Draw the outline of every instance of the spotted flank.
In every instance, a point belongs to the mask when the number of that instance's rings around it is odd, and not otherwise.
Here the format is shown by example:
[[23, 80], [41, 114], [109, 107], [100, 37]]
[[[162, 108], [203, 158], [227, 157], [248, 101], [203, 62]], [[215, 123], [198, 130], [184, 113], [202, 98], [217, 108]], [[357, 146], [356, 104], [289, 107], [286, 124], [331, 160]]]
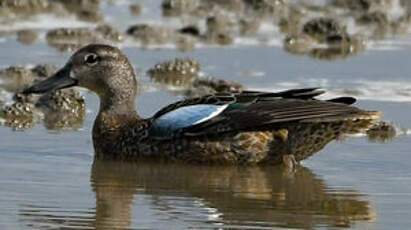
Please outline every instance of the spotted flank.
[[362, 110], [352, 105], [356, 100], [351, 97], [342, 97], [325, 100], [316, 99], [324, 90], [317, 88], [294, 89], [278, 92], [243, 91], [215, 94], [178, 101], [163, 108], [149, 118], [141, 118], [135, 110], [135, 101], [137, 86], [134, 70], [126, 56], [119, 49], [107, 45], [93, 44], [84, 47], [75, 52], [66, 65], [51, 77], [26, 89], [23, 93], [40, 93], [73, 86], [80, 86], [95, 92], [100, 97], [100, 109], [93, 127], [93, 142], [96, 158], [113, 160], [136, 161], [142, 158], [161, 160], [183, 161], [189, 163], [254, 164], [280, 164], [284, 159], [303, 160], [324, 148], [330, 142], [339, 138], [343, 135], [367, 131], [380, 118], [380, 112]]

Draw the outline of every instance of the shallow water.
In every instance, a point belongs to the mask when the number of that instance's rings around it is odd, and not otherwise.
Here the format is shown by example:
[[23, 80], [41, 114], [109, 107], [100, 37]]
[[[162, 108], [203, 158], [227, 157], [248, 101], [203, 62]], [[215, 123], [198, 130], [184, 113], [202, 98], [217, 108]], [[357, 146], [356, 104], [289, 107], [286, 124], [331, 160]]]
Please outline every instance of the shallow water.
[[[181, 229], [185, 228], [202, 229], [270, 229], [275, 228], [302, 229], [346, 229], [407, 229], [411, 223], [409, 216], [411, 208], [411, 158], [410, 154], [411, 104], [411, 74], [409, 40], [408, 43], [395, 48], [370, 49], [360, 55], [337, 61], [320, 61], [304, 56], [295, 56], [276, 46], [252, 46], [240, 45], [226, 48], [208, 47], [184, 54], [168, 48], [155, 50], [126, 46], [122, 48], [137, 70], [142, 87], [137, 102], [138, 111], [144, 116], [149, 116], [162, 107], [181, 98], [151, 82], [144, 72], [158, 62], [178, 57], [192, 57], [200, 62], [204, 72], [223, 78], [239, 82], [249, 89], [277, 90], [295, 87], [321, 86], [330, 91], [325, 97], [347, 94], [348, 90], [355, 89], [358, 107], [383, 111], [385, 120], [393, 122], [405, 131], [386, 143], [373, 143], [364, 136], [352, 137], [331, 144], [314, 156], [306, 160], [293, 173], [278, 167], [239, 167], [203, 166], [142, 162], [135, 164], [108, 162], [93, 162], [93, 149], [90, 135], [93, 121], [98, 109], [97, 96], [83, 90], [87, 104], [87, 115], [82, 129], [61, 131], [48, 130], [40, 123], [32, 129], [18, 132], [0, 125], [0, 229]], [[59, 53], [42, 41], [30, 46], [21, 45], [12, 37], [0, 42], [0, 66], [18, 65], [29, 65], [44, 63], [63, 65], [71, 53]]]

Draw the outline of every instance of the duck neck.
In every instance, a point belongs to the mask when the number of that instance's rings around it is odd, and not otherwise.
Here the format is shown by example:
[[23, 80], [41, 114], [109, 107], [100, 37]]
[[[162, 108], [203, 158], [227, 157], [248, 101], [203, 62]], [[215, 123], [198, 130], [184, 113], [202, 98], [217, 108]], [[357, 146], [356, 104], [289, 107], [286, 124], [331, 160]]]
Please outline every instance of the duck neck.
[[140, 119], [135, 110], [135, 98], [136, 94], [135, 91], [118, 91], [111, 91], [103, 94], [99, 94], [100, 100], [100, 108], [94, 124], [94, 129], [99, 132], [104, 132], [104, 130], [115, 130], [120, 129], [129, 125], [133, 122]]
[[100, 97], [100, 105], [99, 114], [113, 115], [118, 115], [122, 116], [127, 115], [136, 115], [135, 106], [135, 94], [128, 94], [116, 92], [111, 92], [104, 95], [99, 95]]
[[100, 107], [99, 112], [94, 122], [92, 134], [94, 148], [96, 157], [102, 157], [115, 158], [120, 156], [119, 154], [125, 151], [119, 143], [120, 143], [124, 134], [140, 120], [140, 119], [135, 110], [135, 97], [125, 97], [118, 93], [112, 95], [100, 96]]

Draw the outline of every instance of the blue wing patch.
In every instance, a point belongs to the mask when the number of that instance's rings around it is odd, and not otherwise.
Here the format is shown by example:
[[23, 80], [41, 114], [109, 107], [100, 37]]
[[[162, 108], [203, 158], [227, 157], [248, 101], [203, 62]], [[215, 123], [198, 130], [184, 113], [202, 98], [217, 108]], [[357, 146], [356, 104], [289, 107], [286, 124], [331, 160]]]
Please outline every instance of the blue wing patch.
[[169, 112], [161, 116], [154, 120], [151, 128], [155, 135], [166, 135], [173, 132], [178, 130], [184, 128], [201, 123], [210, 119], [218, 115], [227, 108], [228, 105], [212, 105], [201, 104], [197, 105], [186, 106], [182, 107]]

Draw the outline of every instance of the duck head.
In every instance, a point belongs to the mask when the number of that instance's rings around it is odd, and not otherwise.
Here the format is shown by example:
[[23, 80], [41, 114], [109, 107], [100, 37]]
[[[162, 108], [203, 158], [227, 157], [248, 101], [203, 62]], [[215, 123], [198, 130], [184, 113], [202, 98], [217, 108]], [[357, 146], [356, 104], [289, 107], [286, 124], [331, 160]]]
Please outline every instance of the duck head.
[[73, 54], [65, 66], [58, 71], [52, 76], [41, 82], [37, 83], [26, 89], [22, 93], [44, 93], [48, 91], [71, 87], [72, 86], [78, 86], [86, 88], [98, 94], [101, 100], [106, 104], [110, 101], [121, 100], [116, 103], [127, 101], [127, 99], [134, 101], [137, 89], [137, 84], [133, 68], [125, 55], [117, 48], [108, 45], [96, 44], [92, 44], [81, 48]]

